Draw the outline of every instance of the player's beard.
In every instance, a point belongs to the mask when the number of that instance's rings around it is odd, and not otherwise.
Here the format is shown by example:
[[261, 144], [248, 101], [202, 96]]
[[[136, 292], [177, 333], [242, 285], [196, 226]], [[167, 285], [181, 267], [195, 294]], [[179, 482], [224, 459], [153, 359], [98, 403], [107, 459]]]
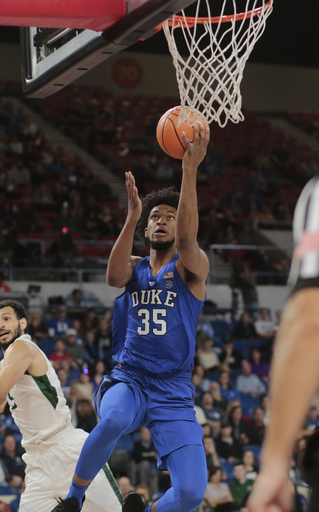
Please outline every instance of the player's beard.
[[0, 345], [4, 353], [10, 345], [18, 338], [23, 334], [19, 323], [18, 326], [16, 330], [14, 332], [11, 340], [7, 342], [0, 342]]
[[150, 241], [150, 249], [152, 249], [159, 252], [164, 251], [168, 251], [175, 243], [175, 238], [171, 239], [173, 240], [161, 242], [159, 241]]

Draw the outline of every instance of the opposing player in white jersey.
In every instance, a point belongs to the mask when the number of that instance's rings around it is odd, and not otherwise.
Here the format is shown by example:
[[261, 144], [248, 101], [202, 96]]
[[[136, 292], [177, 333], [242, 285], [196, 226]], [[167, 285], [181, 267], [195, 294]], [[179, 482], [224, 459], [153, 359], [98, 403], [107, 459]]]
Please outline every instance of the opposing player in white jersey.
[[[26, 464], [26, 489], [21, 497], [19, 512], [50, 512], [60, 497], [64, 497], [67, 493], [81, 449], [88, 434], [80, 429], [75, 429], [71, 423], [71, 415], [65, 399], [57, 376], [51, 364], [44, 354], [25, 332], [27, 328], [27, 315], [22, 305], [18, 301], [7, 300], [0, 302], [0, 345], [4, 353], [4, 357], [1, 362], [0, 381], [0, 412], [8, 401], [12, 415], [22, 434], [22, 445], [27, 452], [22, 456]], [[118, 487], [109, 467], [105, 466], [99, 473], [86, 494], [86, 500], [83, 506], [84, 512], [120, 512], [123, 501]]]
[[[291, 452], [319, 383], [319, 176], [310, 180], [301, 193], [294, 213], [293, 230], [295, 247], [293, 256], [289, 281], [293, 288], [292, 293], [286, 305], [278, 334], [271, 372], [271, 384], [270, 388], [271, 398], [270, 423], [267, 429], [265, 444], [264, 442], [261, 469], [248, 502], [249, 512], [289, 512], [294, 509], [291, 483], [288, 479], [289, 460]], [[317, 431], [309, 440], [304, 459], [304, 468], [307, 481], [313, 488], [308, 512], [317, 512], [319, 508], [319, 448]]]

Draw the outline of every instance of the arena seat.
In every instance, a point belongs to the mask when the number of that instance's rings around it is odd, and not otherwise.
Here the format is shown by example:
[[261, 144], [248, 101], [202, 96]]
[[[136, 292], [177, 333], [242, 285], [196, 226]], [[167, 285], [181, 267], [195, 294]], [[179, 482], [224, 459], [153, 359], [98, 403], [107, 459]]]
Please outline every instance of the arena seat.
[[233, 463], [226, 461], [220, 461], [220, 464], [222, 469], [225, 473], [227, 477], [227, 480], [233, 480], [234, 478], [234, 472], [233, 474], [234, 465]]
[[118, 472], [123, 473], [124, 471], [127, 475], [129, 472], [129, 465], [131, 457], [133, 446], [133, 440], [130, 434], [123, 434], [119, 439], [114, 449], [108, 462], [111, 469], [115, 474]]
[[240, 400], [243, 411], [243, 413], [251, 417], [253, 413], [257, 406], [257, 403], [255, 399], [252, 395], [244, 393], [240, 393]]
[[229, 333], [230, 331], [230, 325], [227, 321], [219, 319], [211, 320], [211, 324], [214, 330], [214, 337], [215, 337], [223, 342]]
[[53, 354], [55, 350], [54, 348], [55, 340], [52, 338], [42, 338], [39, 343], [39, 347], [45, 354], [48, 358], [49, 358], [51, 354]]
[[252, 451], [255, 457], [256, 461], [259, 461], [260, 456], [262, 448], [261, 446], [257, 445], [245, 445], [244, 447], [243, 445], [243, 450], [246, 451]]
[[247, 345], [247, 340], [233, 339], [233, 345], [235, 349], [240, 351], [245, 359], [248, 359], [249, 357], [249, 348]]
[[14, 494], [13, 493], [11, 489], [11, 487], [3, 485], [0, 485], [0, 496], [10, 495]]

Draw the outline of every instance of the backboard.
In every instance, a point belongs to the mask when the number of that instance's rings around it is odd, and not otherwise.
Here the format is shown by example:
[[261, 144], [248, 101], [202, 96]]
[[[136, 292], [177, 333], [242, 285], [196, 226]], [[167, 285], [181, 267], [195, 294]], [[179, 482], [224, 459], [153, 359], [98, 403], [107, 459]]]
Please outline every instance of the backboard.
[[[41, 27], [20, 27], [20, 37], [22, 52], [22, 81], [23, 91], [28, 97], [43, 98], [53, 94], [102, 62], [114, 54], [141, 40], [145, 40], [157, 32], [156, 26], [171, 16], [194, 2], [194, 0], [91, 0], [91, 2], [77, 2], [77, 7], [74, 7], [74, 19], [57, 11], [55, 15], [42, 13], [33, 19], [41, 21]], [[25, 18], [20, 18], [18, 22], [8, 17], [4, 24], [27, 25]], [[109, 12], [105, 12], [105, 5], [109, 2], [112, 7]], [[95, 8], [102, 5], [103, 11], [99, 16]], [[67, 2], [61, 2], [62, 6], [70, 4]], [[0, 15], [4, 13], [0, 5]], [[85, 12], [81, 13], [80, 4]], [[106, 28], [102, 31], [103, 23]], [[58, 4], [53, 2], [57, 9]], [[22, 1], [23, 5], [29, 4]]]

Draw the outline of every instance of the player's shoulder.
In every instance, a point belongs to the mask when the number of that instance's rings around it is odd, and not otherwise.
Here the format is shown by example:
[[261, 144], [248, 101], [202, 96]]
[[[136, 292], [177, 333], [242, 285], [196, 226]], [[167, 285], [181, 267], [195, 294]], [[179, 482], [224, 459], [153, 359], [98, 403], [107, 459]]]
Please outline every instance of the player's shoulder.
[[25, 355], [35, 353], [37, 350], [36, 345], [30, 340], [26, 340], [17, 338], [19, 339], [16, 340], [9, 346], [4, 355], [4, 359], [5, 359], [13, 355], [17, 356], [18, 354], [20, 357]]
[[130, 259], [130, 263], [133, 267], [140, 261], [145, 259], [145, 258], [138, 256], [131, 255]]
[[210, 266], [208, 258], [205, 252], [201, 249], [199, 249], [199, 253], [198, 264], [196, 272], [190, 270], [184, 263], [183, 259], [179, 258], [176, 262], [176, 267], [184, 281], [188, 283], [194, 282], [199, 283], [205, 283], [209, 272]]
[[138, 268], [142, 265], [144, 264], [142, 263], [148, 259], [138, 256], [131, 256], [130, 261], [130, 263], [129, 263], [133, 270], [133, 271], [137, 268]]

